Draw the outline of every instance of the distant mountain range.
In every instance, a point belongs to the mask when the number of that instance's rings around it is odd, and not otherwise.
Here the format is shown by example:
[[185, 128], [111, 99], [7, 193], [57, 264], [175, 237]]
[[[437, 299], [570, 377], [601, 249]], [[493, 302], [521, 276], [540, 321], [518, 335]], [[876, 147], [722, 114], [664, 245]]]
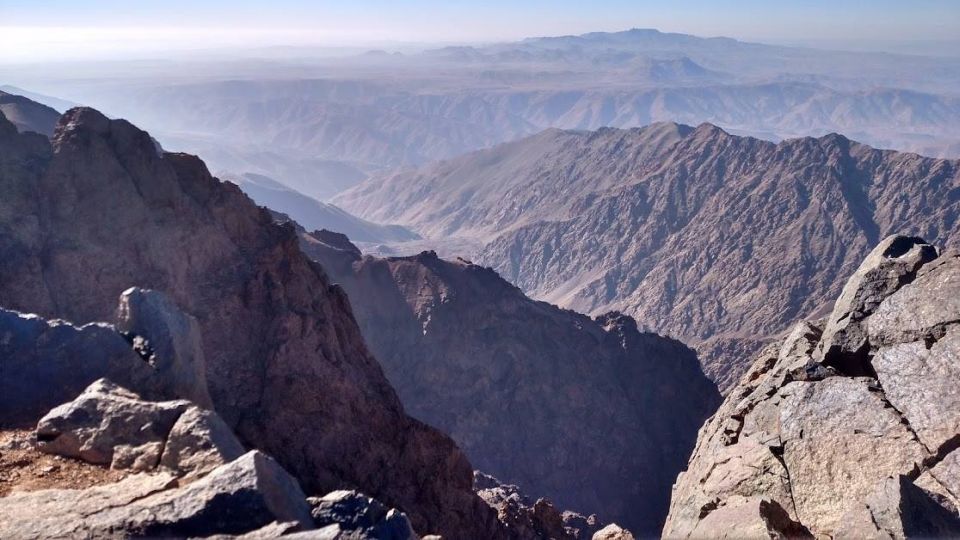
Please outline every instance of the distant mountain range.
[[415, 54], [366, 54], [337, 58], [298, 58], [296, 62], [244, 60], [206, 64], [200, 61], [175, 68], [163, 62], [137, 66], [135, 78], [120, 70], [99, 80], [66, 76], [51, 79], [45, 71], [34, 89], [93, 106], [148, 127], [166, 148], [200, 153], [217, 169], [264, 174], [322, 201], [370, 176], [398, 166], [415, 166], [527, 136], [552, 127], [567, 129], [631, 128], [665, 120], [695, 125], [707, 121], [732, 132], [770, 140], [841, 133], [875, 147], [917, 152], [934, 157], [960, 157], [960, 59], [804, 49], [636, 29], [624, 32], [538, 38], [481, 46], [446, 47]]
[[752, 352], [796, 318], [819, 314], [838, 293], [840, 284], [878, 239], [894, 231], [919, 234], [941, 245], [958, 245], [960, 234], [960, 161], [926, 158], [914, 154], [877, 150], [838, 135], [784, 141], [778, 144], [730, 134], [708, 123], [695, 128], [670, 122], [633, 130], [605, 129], [590, 132], [549, 130], [532, 137], [417, 169], [370, 180], [338, 196], [335, 203], [367, 219], [404, 224], [428, 238], [466, 237], [486, 244], [475, 257], [536, 298], [591, 314], [616, 309], [634, 316], [640, 324], [698, 346], [706, 372], [724, 388], [736, 381]]

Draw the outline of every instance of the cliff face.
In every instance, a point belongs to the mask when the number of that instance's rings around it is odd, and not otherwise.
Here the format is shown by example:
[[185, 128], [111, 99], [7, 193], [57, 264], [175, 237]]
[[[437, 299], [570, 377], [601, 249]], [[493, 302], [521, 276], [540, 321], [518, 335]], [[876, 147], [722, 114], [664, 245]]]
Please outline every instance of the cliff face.
[[960, 410], [956, 389], [960, 379], [956, 365], [960, 355], [960, 255], [950, 251], [938, 257], [935, 248], [916, 238], [894, 236], [881, 241], [848, 281], [828, 318], [820, 322], [799, 322], [784, 340], [766, 349], [702, 430], [687, 471], [677, 479], [664, 535], [674, 537], [785, 535], [809, 535], [855, 538], [957, 536], [960, 483]]
[[301, 253], [294, 230], [278, 226], [235, 187], [212, 178], [201, 161], [190, 155], [161, 153], [146, 133], [121, 120], [112, 121], [92, 109], [78, 108], [63, 115], [51, 141], [37, 134], [21, 134], [0, 115], [0, 288], [0, 307], [82, 322], [111, 319], [120, 293], [135, 284], [166, 292], [174, 302], [197, 319], [202, 335], [208, 385], [214, 406], [246, 445], [267, 451], [296, 476], [309, 494], [353, 486], [409, 513], [417, 531], [439, 532], [454, 539], [494, 535], [496, 516], [472, 491], [472, 467], [448, 437], [407, 416], [373, 356], [367, 350], [343, 290], [330, 284], [321, 268]]
[[384, 179], [374, 179], [336, 198], [338, 204], [363, 217], [407, 225], [428, 237], [470, 236], [487, 244], [476, 258], [534, 297], [593, 315], [612, 309], [623, 311], [654, 330], [678, 337], [698, 348], [706, 373], [724, 389], [735, 383], [762, 342], [783, 332], [796, 318], [822, 314], [840, 291], [840, 284], [880, 239], [895, 232], [921, 235], [940, 245], [957, 246], [960, 229], [960, 162], [870, 148], [837, 135], [789, 140], [777, 144], [728, 134], [707, 123], [696, 128], [656, 123], [641, 129], [586, 132], [553, 131]]
[[720, 400], [716, 388], [700, 371], [694, 352], [679, 342], [639, 330], [631, 318], [612, 312], [595, 319], [530, 299], [491, 270], [463, 260], [444, 261], [429, 251], [413, 257], [387, 258], [364, 257], [343, 235], [322, 231], [301, 236], [305, 252], [323, 264], [334, 281], [345, 287], [362, 331], [410, 414], [450, 433], [478, 469], [519, 485], [529, 495], [550, 497], [558, 507], [597, 515], [605, 521], [614, 521], [646, 536], [658, 534], [666, 512], [670, 486], [690, 452], [696, 430]]

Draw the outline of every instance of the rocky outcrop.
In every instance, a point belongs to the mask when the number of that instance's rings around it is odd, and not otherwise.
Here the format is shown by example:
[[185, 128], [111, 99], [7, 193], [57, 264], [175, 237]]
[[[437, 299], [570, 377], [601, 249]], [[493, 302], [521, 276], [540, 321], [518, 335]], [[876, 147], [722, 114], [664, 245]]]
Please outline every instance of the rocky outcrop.
[[[127, 477], [109, 483], [107, 475], [87, 475], [80, 489], [39, 489], [14, 481], [0, 477], [0, 486], [14, 492], [0, 499], [0, 535], [6, 538], [145, 537], [235, 537], [267, 539], [280, 537], [409, 540], [418, 538], [405, 514], [353, 491], [336, 491], [321, 497], [306, 497], [295, 479], [271, 458], [258, 451], [246, 452], [217, 414], [186, 401], [150, 402], [104, 379], [96, 381], [74, 401], [55, 408], [40, 421], [35, 432], [35, 446], [39, 453], [57, 454], [65, 465], [75, 459], [124, 472]], [[32, 460], [19, 439], [20, 466], [28, 466]], [[68, 485], [75, 485], [77, 479], [64, 474]], [[66, 467], [75, 473], [84, 468]]]
[[418, 538], [414, 532], [407, 517], [396, 509], [389, 509], [377, 501], [358, 492], [341, 490], [330, 493], [322, 497], [316, 497], [307, 499], [311, 506], [311, 514], [315, 525], [324, 529], [325, 532], [332, 532], [331, 529], [348, 537], [368, 538], [380, 540], [414, 540]]
[[[209, 407], [210, 400], [203, 374], [204, 360], [198, 348], [195, 321], [178, 310], [162, 293], [134, 288], [124, 292], [120, 302], [122, 331], [108, 323], [94, 323], [78, 326], [62, 320], [45, 320], [37, 316], [0, 309], [0, 402], [0, 428], [35, 426], [38, 419], [53, 407], [76, 397], [90, 384], [99, 378], [106, 378], [128, 388], [135, 388], [143, 397], [155, 400], [181, 398]], [[183, 357], [176, 351], [190, 347], [190, 357]], [[149, 330], [143, 325], [149, 319]]]
[[166, 473], [132, 475], [119, 482], [80, 490], [45, 490], [15, 493], [0, 500], [0, 535], [6, 538], [74, 538], [78, 537], [123, 538], [132, 536], [163, 537], [205, 536], [222, 533], [237, 534], [257, 529], [276, 521], [297, 522], [302, 529], [313, 528], [308, 504], [296, 481], [272, 459], [257, 451], [252, 451], [230, 463], [217, 468], [204, 478], [181, 488], [176, 488], [175, 477]]
[[830, 316], [822, 323], [798, 322], [784, 340], [767, 348], [737, 386], [733, 388], [721, 408], [703, 428], [687, 470], [677, 478], [664, 537], [720, 536], [724, 530], [734, 535], [866, 537], [955, 536], [960, 533], [955, 493], [960, 492], [960, 476], [954, 475], [960, 436], [954, 390], [960, 382], [954, 366], [960, 353], [960, 254], [951, 251], [937, 257], [936, 250], [918, 238], [896, 236], [885, 239], [871, 252], [846, 285]]
[[450, 433], [478, 468], [517, 485], [531, 496], [550, 498], [560, 508], [596, 514], [646, 536], [658, 534], [667, 510], [670, 486], [692, 448], [696, 430], [719, 402], [719, 393], [700, 371], [694, 352], [677, 341], [640, 330], [632, 318], [614, 312], [594, 319], [530, 299], [491, 270], [462, 259], [446, 261], [429, 251], [413, 257], [386, 258], [362, 257], [343, 235], [321, 231], [300, 236], [304, 251], [323, 264], [334, 280], [346, 290], [363, 333], [410, 413]]
[[202, 409], [186, 400], [159, 402], [144, 401], [137, 395], [104, 379], [95, 382], [73, 401], [53, 409], [39, 421], [36, 432], [38, 449], [43, 452], [81, 459], [90, 463], [108, 465], [112, 468], [142, 471], [162, 468], [188, 478], [205, 473], [240, 456], [245, 450], [217, 413]]
[[596, 515], [584, 516], [571, 511], [559, 512], [548, 499], [542, 498], [532, 501], [515, 485], [504, 484], [492, 476], [475, 471], [474, 475], [477, 492], [490, 506], [497, 510], [500, 521], [505, 523], [509, 538], [522, 539], [564, 540], [587, 540], [593, 537], [594, 532], [600, 529], [601, 525]]
[[[319, 494], [346, 487], [357, 488], [408, 514], [417, 531], [442, 533], [449, 538], [496, 536], [496, 514], [472, 492], [472, 466], [447, 436], [407, 416], [373, 356], [367, 350], [343, 290], [330, 284], [321, 268], [301, 253], [293, 229], [273, 224], [269, 213], [257, 207], [234, 186], [212, 178], [199, 158], [159, 151], [148, 134], [121, 120], [110, 120], [92, 109], [76, 108], [64, 114], [51, 141], [34, 134], [18, 134], [10, 123], [0, 119], [0, 303], [8, 309], [81, 322], [113, 320], [117, 296], [134, 285], [164, 292], [173, 303], [194, 317], [201, 335], [205, 374], [213, 407], [246, 446], [267, 452], [295, 476], [308, 493]], [[168, 336], [190, 336], [193, 330], [178, 323], [160, 334], [139, 334], [138, 325], [154, 316], [145, 311], [144, 319], [120, 314], [140, 363], [155, 374], [157, 354], [169, 354], [172, 369], [198, 353], [189, 340], [169, 346]], [[109, 332], [118, 352], [123, 340], [114, 329], [69, 327], [70, 336]], [[58, 382], [76, 360], [56, 349]], [[58, 329], [60, 325], [17, 316], [35, 331]], [[4, 385], [16, 371], [8, 368], [25, 357], [4, 357]], [[28, 354], [35, 354], [49, 342], [29, 339]], [[32, 380], [24, 392], [49, 387], [51, 381]], [[100, 371], [74, 388], [76, 393], [106, 373]], [[121, 359], [105, 355], [109, 362], [127, 362], [128, 352]]]
[[466, 237], [486, 245], [479, 253], [457, 253], [489, 266], [534, 298], [593, 315], [617, 309], [696, 348], [707, 374], [725, 390], [734, 385], [766, 341], [781, 336], [797, 318], [826, 316], [846, 279], [881, 238], [894, 233], [918, 234], [939, 245], [960, 247], [960, 161], [925, 158], [918, 155], [873, 149], [835, 134], [773, 143], [729, 134], [709, 123], [694, 127], [664, 123], [631, 130], [601, 129], [591, 132], [549, 130], [528, 138], [411, 171], [370, 180], [335, 199], [335, 203], [364, 218], [409, 226], [426, 237], [449, 242], [449, 237]]

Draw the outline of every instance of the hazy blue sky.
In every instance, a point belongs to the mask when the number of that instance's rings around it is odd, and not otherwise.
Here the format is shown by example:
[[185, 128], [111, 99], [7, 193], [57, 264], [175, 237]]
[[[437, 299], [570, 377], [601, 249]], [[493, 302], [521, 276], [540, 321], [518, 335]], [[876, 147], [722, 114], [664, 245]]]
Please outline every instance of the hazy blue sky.
[[708, 36], [721, 35], [757, 41], [818, 42], [893, 48], [904, 42], [956, 41], [960, 31], [960, 0], [753, 0], [719, 1], [695, 0], [654, 1], [598, 0], [579, 2], [564, 0], [474, 0], [352, 0], [330, 1], [282, 0], [259, 1], [239, 0], [0, 0], [0, 58], [36, 57], [46, 55], [130, 54], [137, 51], [247, 45], [290, 44], [365, 44], [388, 41], [431, 41], [454, 42], [481, 41], [643, 27]]

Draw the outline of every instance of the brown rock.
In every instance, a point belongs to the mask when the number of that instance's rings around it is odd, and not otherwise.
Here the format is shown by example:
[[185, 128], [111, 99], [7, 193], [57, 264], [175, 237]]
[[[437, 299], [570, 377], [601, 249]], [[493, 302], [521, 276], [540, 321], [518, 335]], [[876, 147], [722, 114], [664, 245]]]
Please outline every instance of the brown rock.
[[78, 108], [66, 113], [47, 147], [29, 135], [19, 135], [0, 120], [0, 232], [0, 306], [78, 321], [108, 320], [114, 314], [116, 297], [133, 285], [160, 291], [197, 320], [202, 334], [207, 380], [214, 407], [243, 442], [271, 453], [312, 492], [326, 492], [345, 485], [358, 486], [385, 503], [403, 509], [419, 531], [439, 531], [449, 538], [488, 536], [496, 529], [495, 515], [471, 490], [471, 466], [449, 438], [407, 416], [372, 355], [368, 354], [342, 289], [330, 285], [321, 268], [301, 254], [293, 229], [274, 225], [269, 214], [257, 207], [234, 186], [216, 181], [197, 157], [159, 152], [149, 135], [122, 120], [112, 121], [92, 109]]

